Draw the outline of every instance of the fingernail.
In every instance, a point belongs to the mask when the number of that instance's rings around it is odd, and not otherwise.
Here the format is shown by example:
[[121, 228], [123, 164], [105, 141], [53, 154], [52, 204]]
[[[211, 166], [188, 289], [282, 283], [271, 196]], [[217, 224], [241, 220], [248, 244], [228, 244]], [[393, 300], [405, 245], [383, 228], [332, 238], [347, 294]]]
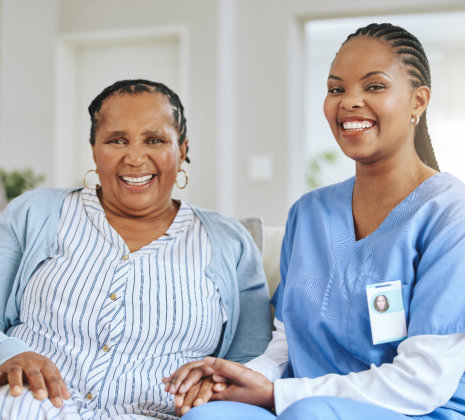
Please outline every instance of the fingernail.
[[61, 407], [61, 406], [63, 402], [61, 398], [57, 397], [52, 400], [53, 405], [60, 407]]
[[199, 398], [195, 400], [193, 404], [195, 406], [201, 405], [203, 404], [203, 400], [200, 398]]
[[39, 389], [36, 393], [36, 398], [41, 400], [46, 398], [47, 397], [47, 393], [43, 389]]
[[11, 389], [11, 393], [15, 395], [20, 395], [22, 391], [21, 387], [17, 385], [16, 385]]

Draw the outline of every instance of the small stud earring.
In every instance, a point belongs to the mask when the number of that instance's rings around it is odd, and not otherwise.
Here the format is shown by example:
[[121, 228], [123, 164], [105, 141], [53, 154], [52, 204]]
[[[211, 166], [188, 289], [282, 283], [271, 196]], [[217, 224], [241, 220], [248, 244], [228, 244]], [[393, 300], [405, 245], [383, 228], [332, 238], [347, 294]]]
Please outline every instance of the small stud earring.
[[411, 124], [416, 126], [417, 125], [418, 125], [420, 121], [420, 117], [417, 115], [413, 115], [410, 120]]

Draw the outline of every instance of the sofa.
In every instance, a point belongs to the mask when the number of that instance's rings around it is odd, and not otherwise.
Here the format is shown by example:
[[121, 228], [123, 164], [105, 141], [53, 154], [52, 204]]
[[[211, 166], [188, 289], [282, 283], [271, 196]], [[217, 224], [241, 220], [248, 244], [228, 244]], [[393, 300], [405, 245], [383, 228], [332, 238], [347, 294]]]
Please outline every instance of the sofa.
[[244, 226], [248, 230], [262, 254], [264, 271], [267, 279], [271, 298], [280, 281], [280, 259], [281, 245], [285, 229], [283, 226], [275, 227], [264, 226], [263, 218], [258, 217], [241, 218], [240, 221]]

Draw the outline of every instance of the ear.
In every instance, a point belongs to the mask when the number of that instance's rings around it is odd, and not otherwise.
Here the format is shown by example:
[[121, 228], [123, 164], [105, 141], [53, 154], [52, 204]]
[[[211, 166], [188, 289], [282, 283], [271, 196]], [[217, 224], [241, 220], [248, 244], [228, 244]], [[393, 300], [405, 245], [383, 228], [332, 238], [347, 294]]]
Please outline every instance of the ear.
[[413, 108], [412, 110], [414, 114], [420, 117], [426, 109], [429, 103], [431, 94], [430, 89], [426, 86], [422, 86], [415, 88], [412, 97], [412, 104]]
[[179, 162], [179, 166], [181, 166], [185, 159], [187, 155], [187, 151], [189, 140], [187, 137], [181, 145], [179, 145], [180, 153]]

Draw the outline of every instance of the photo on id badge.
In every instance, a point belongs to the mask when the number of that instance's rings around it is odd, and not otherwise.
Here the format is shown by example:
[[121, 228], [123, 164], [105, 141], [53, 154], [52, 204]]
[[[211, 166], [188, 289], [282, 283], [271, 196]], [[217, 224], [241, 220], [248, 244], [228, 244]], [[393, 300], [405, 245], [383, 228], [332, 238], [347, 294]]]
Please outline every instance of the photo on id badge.
[[400, 279], [395, 281], [372, 284], [366, 286], [367, 299], [372, 337], [373, 345], [401, 340], [407, 337], [407, 332], [405, 314], [402, 298], [402, 287]]

